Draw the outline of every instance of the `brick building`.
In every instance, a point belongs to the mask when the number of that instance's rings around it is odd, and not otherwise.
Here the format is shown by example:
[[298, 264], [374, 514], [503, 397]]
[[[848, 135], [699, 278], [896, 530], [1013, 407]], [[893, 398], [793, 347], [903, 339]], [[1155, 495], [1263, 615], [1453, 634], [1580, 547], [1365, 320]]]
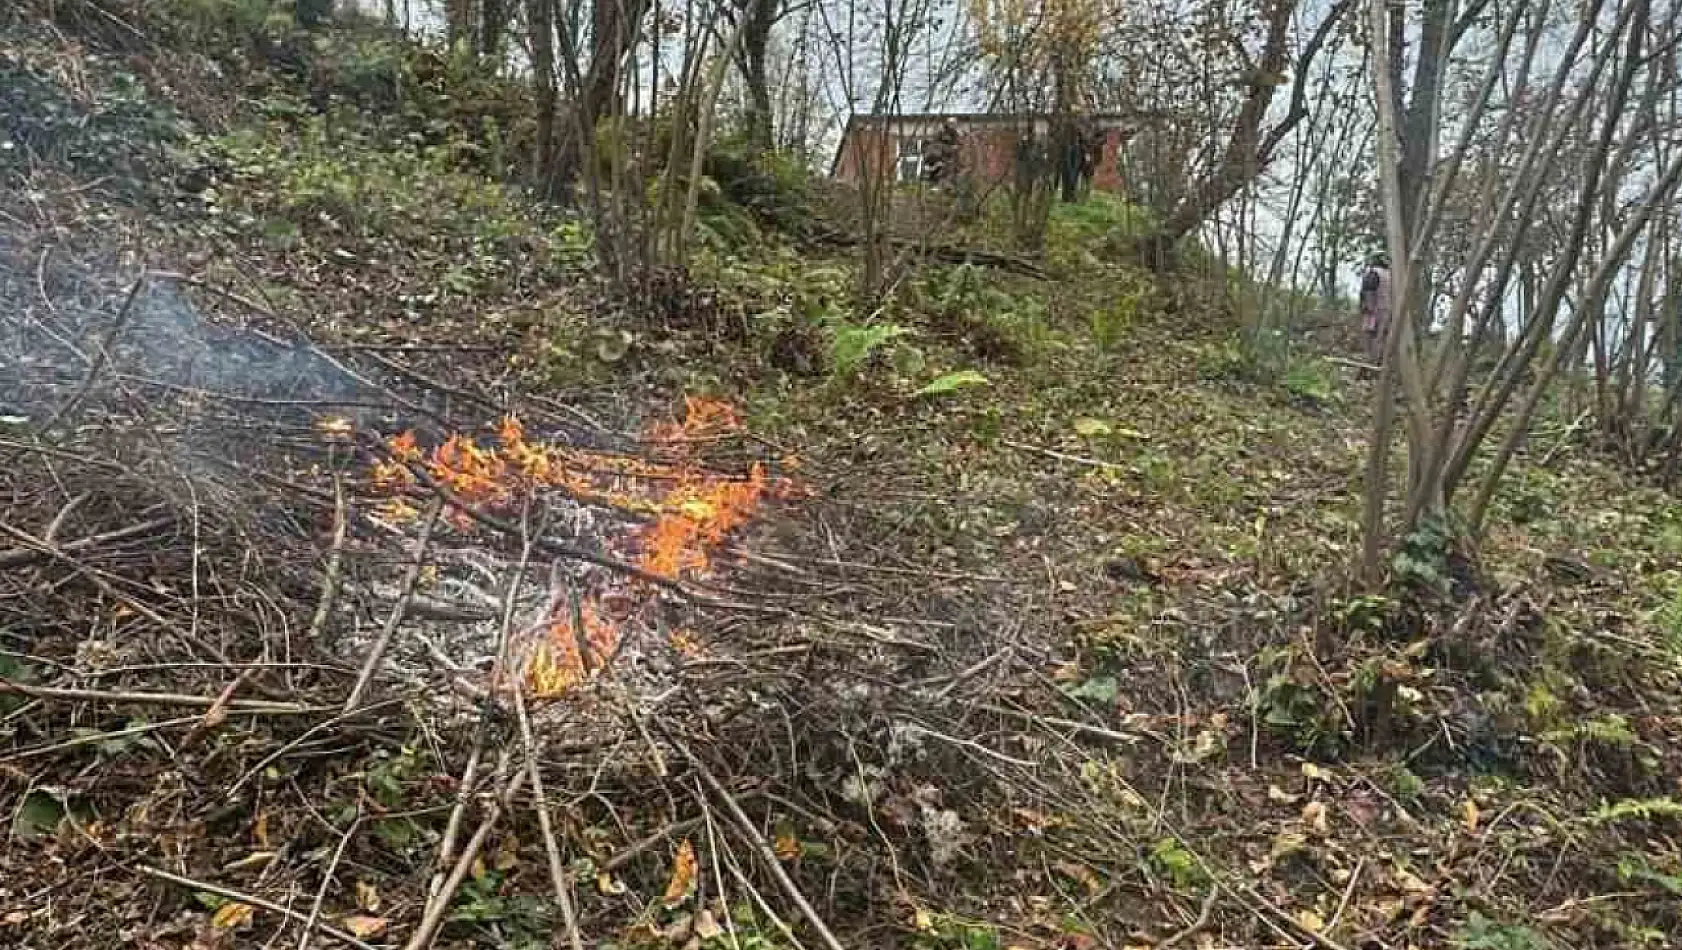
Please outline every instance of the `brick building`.
[[[831, 167], [831, 178], [857, 185], [873, 167], [891, 175], [902, 184], [922, 180], [923, 154], [948, 119], [956, 125], [959, 135], [959, 173], [982, 186], [1008, 184], [1013, 180], [1016, 142], [1030, 127], [1041, 142], [1050, 141], [1050, 117], [983, 113], [979, 114], [928, 114], [854, 115], [848, 121]], [[1124, 189], [1117, 156], [1137, 127], [1134, 117], [1111, 114], [1080, 116], [1079, 121], [1102, 135], [1101, 154], [1093, 176], [1093, 188], [1118, 194]]]

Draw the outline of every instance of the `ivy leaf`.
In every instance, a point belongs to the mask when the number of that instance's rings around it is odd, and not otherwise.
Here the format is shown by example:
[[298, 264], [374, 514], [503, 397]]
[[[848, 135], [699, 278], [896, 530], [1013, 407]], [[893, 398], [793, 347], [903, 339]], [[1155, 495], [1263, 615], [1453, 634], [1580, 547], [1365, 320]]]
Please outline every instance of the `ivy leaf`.
[[29, 794], [14, 813], [12, 825], [13, 833], [19, 838], [27, 840], [39, 837], [55, 830], [66, 813], [61, 802], [53, 796], [41, 791], [36, 791]]

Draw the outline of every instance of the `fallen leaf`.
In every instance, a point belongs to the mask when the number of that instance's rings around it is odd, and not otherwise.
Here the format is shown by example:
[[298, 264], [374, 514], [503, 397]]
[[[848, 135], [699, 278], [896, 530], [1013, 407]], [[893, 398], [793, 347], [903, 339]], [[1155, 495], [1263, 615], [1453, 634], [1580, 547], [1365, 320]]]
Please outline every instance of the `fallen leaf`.
[[1431, 891], [1431, 887], [1413, 873], [1404, 869], [1395, 869], [1394, 874], [1394, 880], [1401, 890], [1408, 893], [1427, 893]]
[[265, 867], [275, 859], [276, 853], [272, 851], [255, 851], [248, 855], [224, 865], [224, 871], [237, 871], [255, 869]]
[[212, 918], [212, 924], [216, 929], [231, 930], [247, 926], [253, 918], [254, 910], [250, 905], [238, 902], [229, 902], [218, 908]]
[[1400, 917], [1405, 910], [1405, 902], [1397, 898], [1383, 898], [1370, 905], [1376, 911], [1381, 919], [1386, 922], [1391, 922]]
[[1278, 785], [1270, 784], [1267, 790], [1267, 798], [1271, 801], [1282, 804], [1294, 804], [1302, 799], [1300, 795], [1285, 792]]
[[1092, 418], [1079, 418], [1073, 424], [1073, 428], [1077, 435], [1088, 438], [1111, 434], [1115, 428], [1108, 422], [1100, 419]]
[[711, 909], [702, 909], [699, 913], [695, 922], [694, 935], [703, 941], [713, 939], [724, 933], [724, 929], [717, 923]]
[[1300, 926], [1311, 933], [1319, 934], [1325, 926], [1324, 919], [1316, 912], [1310, 909], [1302, 909], [1297, 912], [1295, 920]]
[[1463, 821], [1468, 832], [1477, 833], [1480, 817], [1480, 811], [1475, 801], [1468, 797], [1463, 806]]
[[1051, 864], [1054, 870], [1084, 885], [1090, 892], [1095, 893], [1101, 889], [1102, 885], [1096, 873], [1090, 868], [1074, 862], [1066, 861], [1058, 861]]
[[375, 886], [359, 879], [354, 885], [357, 906], [361, 909], [367, 911], [378, 911], [380, 903], [380, 897]]
[[674, 907], [688, 898], [693, 891], [696, 883], [697, 861], [693, 844], [689, 839], [684, 839], [680, 844], [674, 861], [671, 875], [663, 897], [664, 904], [668, 907]]
[[376, 937], [385, 931], [389, 923], [387, 918], [358, 914], [346, 916], [342, 921], [345, 930], [360, 939], [366, 939]]
[[1281, 859], [1304, 850], [1306, 846], [1306, 839], [1302, 834], [1291, 831], [1284, 831], [1275, 836], [1270, 848], [1269, 861], [1276, 862]]
[[1024, 807], [1012, 808], [1012, 814], [1019, 822], [1024, 830], [1036, 834], [1042, 834], [1053, 822], [1053, 818], [1040, 811]]
[[1330, 832], [1326, 804], [1320, 801], [1310, 801], [1303, 808], [1301, 814], [1302, 821], [1317, 835], [1325, 836]]
[[598, 873], [596, 877], [596, 884], [599, 892], [605, 895], [616, 895], [623, 894], [627, 889], [624, 883], [614, 878], [610, 873], [604, 871]]
[[253, 836], [260, 849], [270, 850], [270, 842], [268, 830], [268, 813], [266, 811], [260, 813], [257, 817], [253, 831]]
[[784, 829], [779, 831], [774, 840], [774, 851], [779, 860], [786, 861], [791, 861], [800, 856], [801, 851], [799, 840], [791, 830]]
[[929, 911], [923, 908], [919, 908], [914, 912], [913, 923], [914, 928], [919, 932], [928, 933], [934, 931], [934, 924], [932, 916]]
[[496, 871], [509, 871], [519, 864], [518, 852], [519, 842], [511, 835], [502, 839], [494, 859], [493, 866]]

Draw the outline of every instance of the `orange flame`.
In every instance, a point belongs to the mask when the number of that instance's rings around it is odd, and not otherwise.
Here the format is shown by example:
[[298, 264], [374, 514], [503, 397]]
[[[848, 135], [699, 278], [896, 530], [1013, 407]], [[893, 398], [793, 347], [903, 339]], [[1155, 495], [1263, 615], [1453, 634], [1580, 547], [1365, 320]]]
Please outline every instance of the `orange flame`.
[[[375, 465], [370, 477], [374, 489], [394, 496], [379, 512], [390, 521], [411, 520], [417, 512], [401, 498], [417, 482], [410, 466], [418, 465], [464, 503], [495, 510], [509, 507], [522, 495], [541, 488], [559, 489], [578, 501], [652, 517], [652, 522], [618, 540], [639, 567], [661, 577], [673, 579], [709, 572], [715, 550], [734, 532], [751, 521], [766, 497], [792, 497], [801, 491], [789, 478], [770, 479], [764, 464], [755, 462], [744, 477], [708, 472], [697, 459], [696, 444], [743, 430], [741, 419], [732, 405], [712, 398], [686, 397], [682, 421], [652, 425], [645, 434], [659, 460], [581, 450], [528, 439], [519, 418], [509, 414], [498, 421], [496, 448], [482, 447], [467, 435], [457, 434], [425, 453], [411, 431], [387, 439], [390, 458]], [[617, 650], [625, 628], [591, 594], [580, 607], [588, 661], [580, 653], [572, 616], [555, 616], [529, 658], [526, 680], [537, 695], [561, 695], [591, 677]], [[640, 603], [618, 615], [628, 619], [653, 602], [645, 586], [639, 585]], [[471, 523], [455, 511], [457, 527], [470, 531]], [[695, 641], [685, 634], [683, 646], [693, 648]]]
[[621, 628], [601, 617], [594, 602], [586, 601], [580, 608], [584, 632], [583, 641], [589, 662], [579, 651], [580, 640], [571, 617], [552, 619], [546, 637], [537, 644], [528, 667], [528, 680], [535, 694], [542, 696], [560, 695], [582, 683], [599, 670], [616, 654], [621, 636]]
[[645, 535], [646, 549], [641, 566], [652, 573], [674, 579], [686, 570], [705, 571], [710, 565], [709, 549], [718, 546], [730, 532], [746, 523], [758, 508], [766, 488], [766, 475], [762, 464], [755, 462], [746, 481], [701, 480], [680, 482], [665, 499], [662, 514]]

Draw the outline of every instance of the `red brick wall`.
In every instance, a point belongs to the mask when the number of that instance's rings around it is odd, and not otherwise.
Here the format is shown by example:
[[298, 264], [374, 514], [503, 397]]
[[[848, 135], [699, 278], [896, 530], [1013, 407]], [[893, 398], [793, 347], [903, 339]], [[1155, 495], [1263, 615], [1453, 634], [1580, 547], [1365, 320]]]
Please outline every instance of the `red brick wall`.
[[843, 142], [835, 167], [834, 176], [837, 180], [852, 184], [859, 184], [865, 176], [867, 168], [878, 169], [882, 163], [890, 170], [894, 168], [897, 157], [895, 142], [883, 129], [876, 128], [854, 127]]

